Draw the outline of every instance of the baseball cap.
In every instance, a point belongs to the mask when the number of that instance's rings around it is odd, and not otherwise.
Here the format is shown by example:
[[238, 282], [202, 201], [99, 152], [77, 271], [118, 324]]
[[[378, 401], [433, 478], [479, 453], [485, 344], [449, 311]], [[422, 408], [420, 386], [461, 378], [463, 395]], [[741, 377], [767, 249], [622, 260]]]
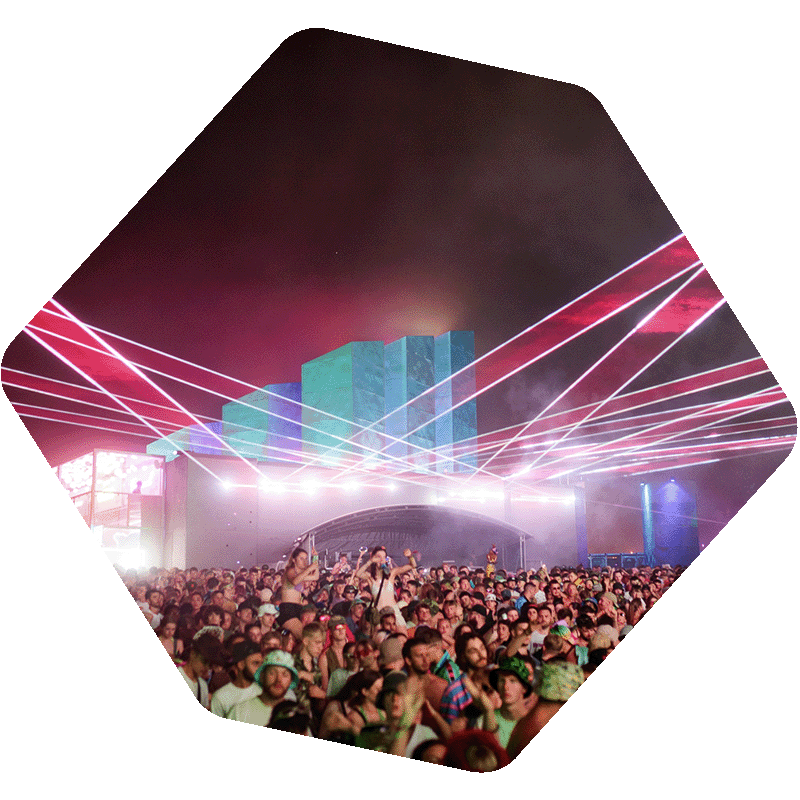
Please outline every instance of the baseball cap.
[[255, 654], [260, 653], [260, 649], [252, 641], [246, 641], [237, 642], [231, 649], [231, 663], [236, 664], [244, 660], [249, 656]]

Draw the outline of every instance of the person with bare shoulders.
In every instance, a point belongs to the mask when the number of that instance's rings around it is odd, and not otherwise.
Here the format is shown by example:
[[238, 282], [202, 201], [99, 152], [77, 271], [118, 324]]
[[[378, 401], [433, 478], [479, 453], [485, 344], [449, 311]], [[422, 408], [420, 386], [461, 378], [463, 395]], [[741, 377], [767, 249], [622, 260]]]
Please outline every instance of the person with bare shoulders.
[[453, 633], [453, 625], [450, 619], [443, 617], [437, 622], [437, 630], [441, 637], [444, 648], [449, 654], [451, 659], [454, 661], [455, 657], [455, 639]]
[[386, 719], [385, 712], [377, 706], [377, 700], [383, 688], [383, 677], [380, 672], [366, 670], [358, 673], [348, 682], [353, 693], [352, 698], [346, 705], [347, 717], [357, 732], [361, 730], [364, 726], [383, 723]]
[[[449, 725], [438, 712], [444, 692], [448, 689], [448, 682], [442, 678], [431, 673], [430, 668], [431, 662], [428, 642], [424, 638], [407, 640], [403, 646], [402, 653], [404, 665], [403, 670], [408, 677], [407, 684], [409, 690], [422, 695], [426, 702], [426, 709], [425, 724], [439, 731], [442, 736], [449, 736], [451, 731]], [[426, 629], [429, 633], [438, 636], [434, 630]]]
[[299, 644], [302, 639], [303, 626], [301, 620], [304, 606], [302, 594], [305, 582], [319, 579], [319, 568], [317, 563], [309, 563], [308, 551], [297, 547], [292, 553], [287, 563], [283, 573], [281, 585], [281, 601], [279, 607], [279, 615], [276, 623], [278, 628], [288, 630]]
[[406, 628], [406, 623], [399, 609], [395, 595], [395, 580], [398, 576], [411, 571], [416, 571], [416, 562], [411, 550], [406, 548], [403, 555], [410, 561], [407, 565], [400, 567], [390, 567], [387, 563], [387, 552], [384, 546], [380, 545], [373, 548], [371, 556], [367, 563], [359, 567], [355, 574], [355, 579], [367, 579], [374, 606], [380, 609], [388, 606], [394, 609], [398, 628]]
[[177, 629], [177, 618], [171, 616], [163, 619], [161, 624], [156, 630], [158, 637], [168, 654], [175, 660], [180, 660], [183, 652], [183, 642], [175, 636]]

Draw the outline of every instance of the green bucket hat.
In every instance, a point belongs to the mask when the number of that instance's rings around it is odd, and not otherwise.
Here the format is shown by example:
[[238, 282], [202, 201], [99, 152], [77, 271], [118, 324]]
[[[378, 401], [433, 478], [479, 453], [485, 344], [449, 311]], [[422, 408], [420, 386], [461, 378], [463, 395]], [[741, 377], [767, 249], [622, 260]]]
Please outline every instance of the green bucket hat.
[[254, 682], [259, 685], [263, 673], [265, 669], [271, 666], [278, 666], [286, 669], [292, 674], [292, 682], [289, 688], [293, 690], [299, 681], [299, 677], [292, 656], [288, 653], [282, 650], [273, 650], [266, 655], [265, 659], [254, 674]]
[[539, 671], [534, 691], [544, 700], [564, 702], [570, 698], [584, 681], [583, 671], [578, 665], [562, 661], [552, 661], [543, 663]]
[[529, 676], [529, 671], [526, 662], [521, 658], [517, 656], [501, 657], [499, 661], [497, 669], [492, 670], [489, 674], [489, 683], [497, 691], [499, 675], [503, 671], [514, 675], [522, 683], [526, 690], [526, 697], [530, 692], [533, 685]]

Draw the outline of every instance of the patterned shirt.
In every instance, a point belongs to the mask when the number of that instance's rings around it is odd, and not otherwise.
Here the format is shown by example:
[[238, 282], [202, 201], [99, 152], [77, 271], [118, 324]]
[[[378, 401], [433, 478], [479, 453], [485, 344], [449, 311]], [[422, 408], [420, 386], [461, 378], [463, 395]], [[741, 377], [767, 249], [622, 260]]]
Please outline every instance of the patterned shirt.
[[[311, 684], [301, 678], [294, 689], [298, 703], [306, 708], [310, 708], [309, 689], [311, 685], [321, 688], [322, 684], [322, 673], [320, 668], [318, 659], [312, 659], [313, 669], [309, 671], [313, 674], [314, 681]], [[294, 657], [294, 665], [298, 672], [304, 671], [309, 672], [301, 657], [301, 653], [297, 653]]]
[[464, 685], [463, 681], [463, 677], [460, 677], [449, 685], [442, 698], [440, 706], [440, 712], [445, 719], [449, 722], [455, 719], [461, 715], [464, 709], [472, 703], [472, 697]]
[[460, 678], [461, 672], [457, 664], [451, 658], [449, 653], [445, 651], [442, 656], [432, 670], [433, 674], [445, 680], [450, 684]]

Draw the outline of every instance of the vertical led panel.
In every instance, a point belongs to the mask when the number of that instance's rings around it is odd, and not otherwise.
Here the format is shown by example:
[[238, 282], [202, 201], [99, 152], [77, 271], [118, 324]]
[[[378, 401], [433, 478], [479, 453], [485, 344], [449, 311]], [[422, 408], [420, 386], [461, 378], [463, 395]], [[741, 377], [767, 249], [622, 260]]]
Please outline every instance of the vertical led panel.
[[191, 433], [188, 426], [179, 430], [167, 437], [164, 437], [148, 444], [146, 448], [147, 455], [162, 456], [169, 462], [175, 458], [183, 451], [190, 449], [191, 439]]
[[256, 390], [222, 406], [222, 436], [229, 445], [241, 453], [244, 457], [261, 461], [266, 459], [265, 447], [267, 440], [269, 397], [264, 390]]
[[[435, 390], [435, 414], [438, 418], [435, 424], [435, 441], [440, 456], [437, 467], [439, 472], [469, 471], [469, 467], [477, 466], [476, 454], [467, 452], [459, 455], [460, 464], [454, 464], [446, 459], [453, 456], [453, 445], [477, 436], [477, 415], [475, 399], [464, 401], [475, 393], [476, 383], [474, 369], [468, 370]], [[475, 361], [474, 331], [450, 331], [434, 338], [434, 377], [437, 385]]]
[[343, 439], [349, 439], [352, 434], [352, 426], [349, 421], [353, 419], [353, 344], [349, 343], [302, 365], [302, 396], [303, 450], [316, 457], [329, 450], [328, 459], [331, 464], [337, 463], [349, 452], [345, 445], [334, 451]]
[[433, 419], [435, 406], [433, 394], [427, 395], [409, 406], [409, 402], [434, 386], [434, 339], [429, 336], [412, 336], [403, 338], [384, 346], [385, 394], [386, 413], [385, 433], [405, 441], [391, 443], [387, 450], [388, 454], [404, 459], [409, 458], [412, 463], [429, 467], [432, 456], [427, 453], [422, 453], [414, 447], [408, 447], [406, 441], [428, 450], [435, 447], [435, 424], [424, 425]]
[[646, 562], [650, 567], [655, 566], [655, 544], [653, 526], [653, 520], [651, 500], [652, 500], [650, 486], [645, 483], [640, 484], [641, 495], [643, 546]]
[[575, 522], [577, 557], [577, 562], [583, 566], [588, 567], [589, 563], [587, 526], [586, 519], [586, 492], [583, 486], [574, 486], [575, 508]]
[[264, 387], [271, 393], [268, 399], [268, 406], [266, 450], [267, 461], [299, 461], [302, 448], [302, 410], [299, 404], [302, 400], [302, 385], [298, 381], [293, 383], [275, 384]]
[[222, 433], [222, 422], [210, 422], [205, 424], [205, 428], [199, 425], [195, 425], [189, 426], [189, 443], [191, 452], [199, 454], [207, 454], [211, 455], [220, 453], [223, 446], [212, 434], [212, 433], [219, 437]]
[[670, 480], [654, 489], [652, 493], [651, 506], [654, 545], [653, 556], [655, 565], [667, 564], [688, 566], [699, 554], [699, 544], [695, 489], [693, 485], [685, 481], [679, 482]]
[[378, 450], [382, 447], [383, 424], [376, 425], [372, 431], [361, 433], [361, 427], [377, 423], [384, 415], [384, 342], [352, 342], [302, 365], [302, 419], [304, 426], [302, 435], [304, 451], [314, 455], [323, 455], [327, 464], [338, 464], [351, 453], [364, 454], [364, 449], [341, 442], [354, 436], [359, 444]]
[[[262, 389], [251, 392], [234, 401], [224, 404], [222, 410], [222, 436], [229, 445], [245, 458], [263, 461], [275, 461], [296, 460], [301, 447], [301, 415], [298, 403], [301, 399], [301, 387], [299, 383], [269, 384]], [[226, 454], [217, 442], [216, 453]]]

